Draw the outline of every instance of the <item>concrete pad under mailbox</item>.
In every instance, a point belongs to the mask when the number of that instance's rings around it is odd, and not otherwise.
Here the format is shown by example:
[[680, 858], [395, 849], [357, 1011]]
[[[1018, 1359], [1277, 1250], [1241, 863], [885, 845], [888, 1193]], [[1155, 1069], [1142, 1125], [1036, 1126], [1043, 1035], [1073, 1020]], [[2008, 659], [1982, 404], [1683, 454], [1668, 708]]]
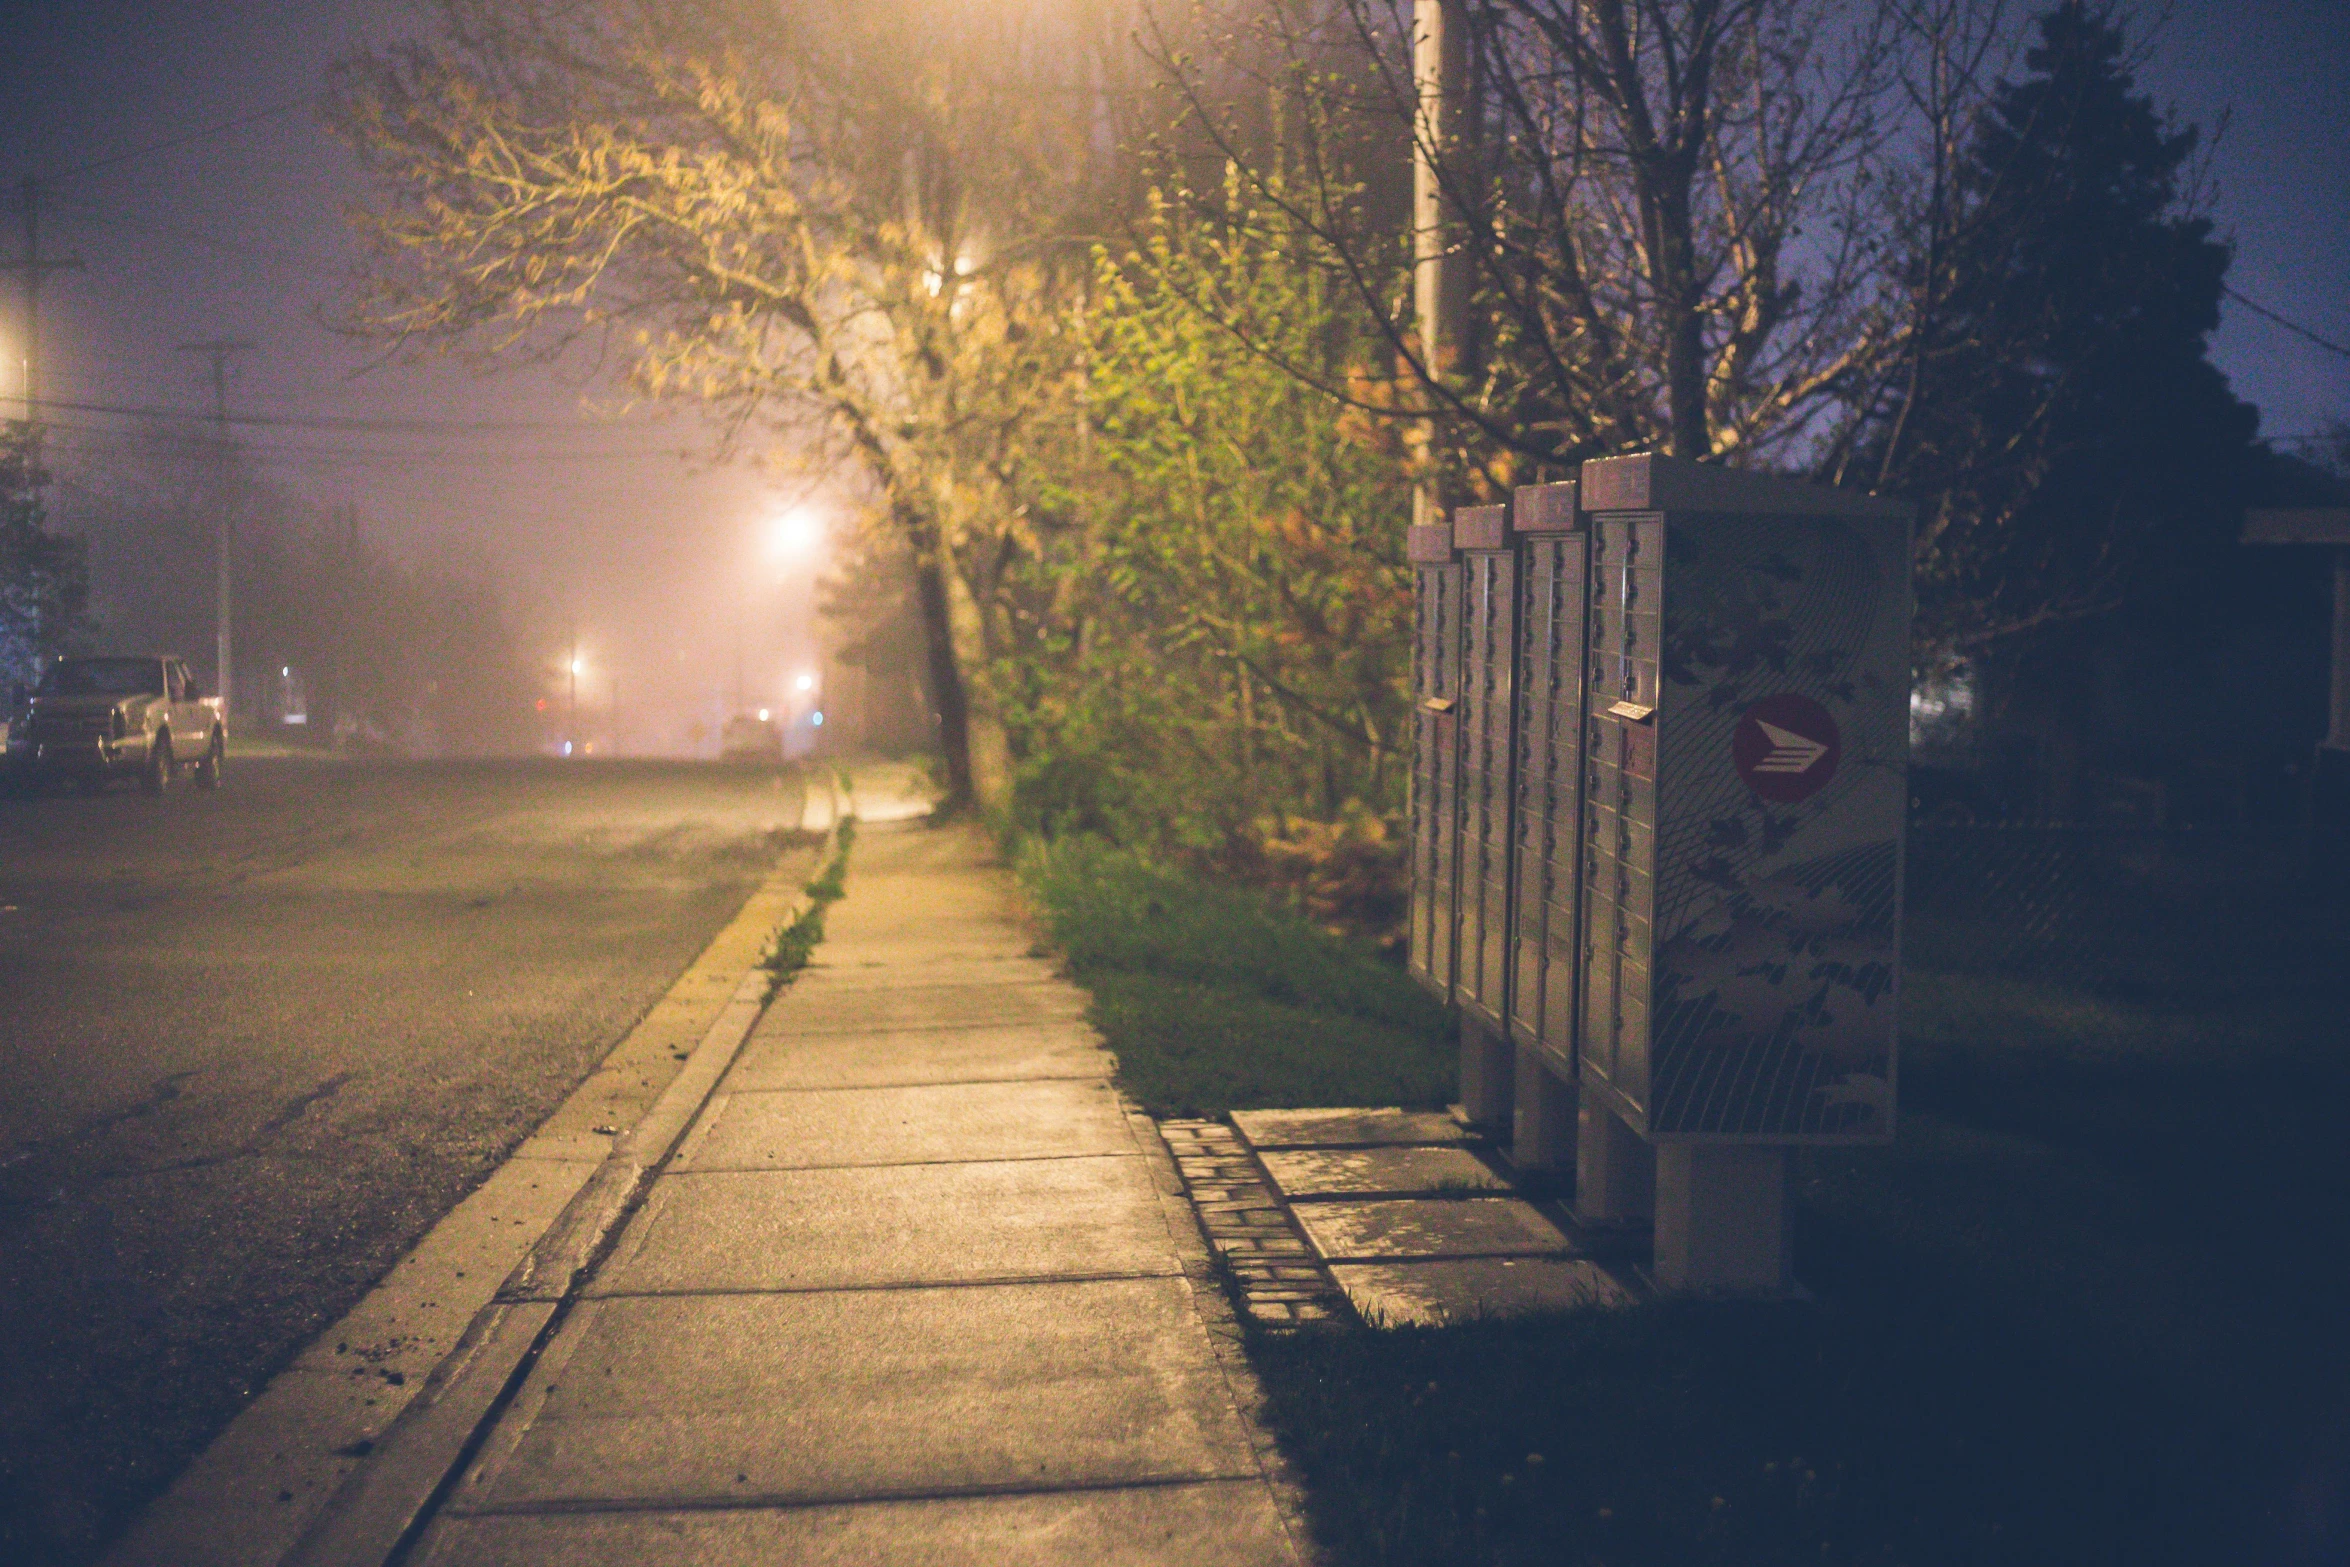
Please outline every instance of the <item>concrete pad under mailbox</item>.
[[696, 1290], [808, 1290], [1117, 1274], [1158, 1275], [1177, 1270], [1146, 1161], [1129, 1156], [817, 1170], [680, 1174], [659, 1182], [589, 1292], [601, 1295]]
[[728, 1081], [738, 1091], [889, 1086], [1062, 1078], [1104, 1079], [1111, 1064], [1092, 1029], [1080, 1022], [1064, 1021], [1040, 1025], [944, 1029], [910, 1029], [879, 1035], [820, 1034], [800, 1037], [781, 1032], [755, 1034]]
[[1132, 1154], [1136, 1149], [1123, 1112], [1107, 1082], [1046, 1081], [731, 1094], [706, 1117], [672, 1169], [689, 1171], [815, 1168]]
[[1259, 1156], [1275, 1188], [1287, 1198], [1402, 1196], [1463, 1190], [1506, 1191], [1509, 1185], [1468, 1148], [1407, 1146], [1348, 1149], [1271, 1150]]
[[1459, 1145], [1473, 1141], [1472, 1135], [1448, 1114], [1390, 1109], [1303, 1109], [1235, 1112], [1231, 1120], [1253, 1148], [1319, 1148], [1400, 1145]]
[[496, 1515], [447, 1519], [431, 1533], [418, 1557], [420, 1567], [790, 1567], [870, 1567], [877, 1563], [921, 1563], [925, 1567], [1099, 1567], [1111, 1541], [1120, 1567], [1258, 1567], [1297, 1559], [1264, 1487], [1256, 1482], [1217, 1481], [1141, 1488], [955, 1497], [785, 1508]]
[[1083, 1018], [1086, 996], [1066, 983], [1055, 981], [991, 986], [934, 986], [908, 983], [893, 987], [788, 989], [760, 1024], [759, 1033], [804, 1036], [826, 1033], [884, 1033], [897, 1030], [979, 1026], [1032, 1025]]
[[1334, 1266], [1330, 1271], [1358, 1313], [1375, 1326], [1433, 1326], [1536, 1312], [1633, 1304], [1634, 1295], [1598, 1265], [1577, 1258], [1480, 1258]]
[[1184, 1278], [981, 1288], [650, 1297], [588, 1301], [573, 1315], [451, 1501], [451, 1513], [621, 1504], [641, 1507], [802, 1504], [993, 1489], [1049, 1489], [1256, 1476], [1254, 1457]]
[[1567, 1236], [1529, 1202], [1498, 1198], [1418, 1199], [1300, 1203], [1291, 1210], [1315, 1251], [1327, 1261], [1564, 1254], [1571, 1248]]

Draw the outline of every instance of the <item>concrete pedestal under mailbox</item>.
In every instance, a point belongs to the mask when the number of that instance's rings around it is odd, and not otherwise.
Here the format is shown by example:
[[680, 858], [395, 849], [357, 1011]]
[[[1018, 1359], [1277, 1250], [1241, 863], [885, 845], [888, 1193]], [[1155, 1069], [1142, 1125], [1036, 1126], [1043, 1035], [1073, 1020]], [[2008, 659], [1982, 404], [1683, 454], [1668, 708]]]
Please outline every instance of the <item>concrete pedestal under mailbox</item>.
[[1515, 1052], [1507, 1039], [1477, 1020], [1464, 1014], [1460, 1027], [1460, 1111], [1470, 1123], [1496, 1136], [1508, 1134], [1514, 1121], [1516, 1072]]
[[1782, 1293], [1794, 1284], [1789, 1251], [1789, 1149], [1770, 1145], [1666, 1143], [1655, 1150], [1655, 1222], [1652, 1276], [1659, 1289], [1668, 1292]]
[[1575, 1215], [1588, 1224], [1615, 1226], [1649, 1222], [1655, 1206], [1656, 1152], [1603, 1102], [1593, 1095], [1578, 1095]]
[[1520, 1171], [1573, 1171], [1577, 1165], [1577, 1096], [1573, 1084], [1561, 1077], [1537, 1051], [1522, 1048], [1516, 1052], [1511, 1164]]

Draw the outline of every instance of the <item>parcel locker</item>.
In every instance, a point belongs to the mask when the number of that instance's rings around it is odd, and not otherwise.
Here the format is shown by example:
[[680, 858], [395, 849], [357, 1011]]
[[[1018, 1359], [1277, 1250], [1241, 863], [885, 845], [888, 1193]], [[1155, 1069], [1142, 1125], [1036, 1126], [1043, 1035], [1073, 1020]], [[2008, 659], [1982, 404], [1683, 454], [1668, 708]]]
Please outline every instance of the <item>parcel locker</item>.
[[1413, 706], [1414, 747], [1410, 782], [1411, 888], [1408, 971], [1442, 1001], [1453, 1000], [1458, 930], [1458, 766], [1462, 569], [1452, 546], [1451, 527], [1447, 524], [1408, 528], [1407, 557], [1414, 577]]
[[1882, 1140], [1892, 1131], [1899, 881], [1906, 799], [1910, 603], [1906, 509], [1868, 497], [1653, 456], [1586, 463], [1582, 496], [1594, 533], [1590, 736], [1586, 820], [1587, 970], [1583, 1063], [1633, 1128], [1654, 1139]]
[[1865, 496], [1666, 458], [1640, 455], [1585, 463], [1578, 496], [1592, 533], [1588, 744], [1585, 761], [1584, 942], [1580, 1092], [1656, 1149], [1657, 1278], [1666, 1287], [1773, 1286], [1784, 1281], [1785, 1145], [1882, 1142], [1893, 1133], [1901, 865], [1905, 816], [1911, 600], [1907, 508]]

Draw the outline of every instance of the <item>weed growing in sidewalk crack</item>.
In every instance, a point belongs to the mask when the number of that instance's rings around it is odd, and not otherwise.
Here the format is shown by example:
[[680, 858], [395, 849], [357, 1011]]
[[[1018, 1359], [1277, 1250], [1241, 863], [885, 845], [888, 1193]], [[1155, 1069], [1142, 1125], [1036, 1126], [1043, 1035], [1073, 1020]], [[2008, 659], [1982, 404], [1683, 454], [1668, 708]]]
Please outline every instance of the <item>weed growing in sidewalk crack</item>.
[[833, 854], [818, 876], [805, 885], [808, 901], [796, 917], [778, 931], [760, 965], [770, 974], [770, 997], [804, 968], [823, 938], [825, 910], [845, 894], [845, 870], [855, 834], [856, 819], [852, 816], [840, 819]]

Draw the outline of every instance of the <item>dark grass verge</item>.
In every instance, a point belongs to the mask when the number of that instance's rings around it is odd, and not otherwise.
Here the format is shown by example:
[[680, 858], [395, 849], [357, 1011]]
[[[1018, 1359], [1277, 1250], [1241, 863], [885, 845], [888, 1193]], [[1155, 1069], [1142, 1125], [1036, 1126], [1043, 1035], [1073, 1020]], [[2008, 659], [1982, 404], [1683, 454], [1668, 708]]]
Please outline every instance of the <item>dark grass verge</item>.
[[1019, 869], [1072, 973], [1093, 995], [1092, 1017], [1118, 1058], [1120, 1087], [1154, 1116], [1214, 1114], [1236, 1109], [1342, 1104], [1441, 1105], [1452, 1097], [1457, 1055], [1449, 1014], [1394, 965], [1246, 891], [1204, 882], [1090, 840], [1027, 845], [1019, 855]]
[[[2185, 939], [2175, 953], [2144, 952], [2124, 984], [2055, 983], [1943, 968], [1915, 947], [1904, 999], [1903, 1124], [1894, 1147], [1798, 1156], [1797, 1259], [1812, 1305], [1683, 1303], [1432, 1330], [1320, 1329], [1250, 1338], [1279, 1438], [1305, 1482], [1313, 1526], [1336, 1564], [2003, 1564], [2336, 1563], [2350, 1554], [2350, 1072], [2342, 965], [2270, 958], [2272, 975]], [[1088, 846], [1026, 854], [1022, 866], [1138, 1097], [1162, 1114], [1290, 1104], [1440, 1103], [1452, 1090], [1453, 1040], [1445, 1017], [1398, 973], [1250, 899]]]
[[845, 873], [855, 834], [856, 820], [852, 817], [841, 820], [835, 834], [833, 854], [817, 876], [804, 886], [808, 902], [791, 922], [780, 928], [760, 964], [770, 975], [770, 996], [802, 971], [823, 939], [825, 911], [845, 893]]

